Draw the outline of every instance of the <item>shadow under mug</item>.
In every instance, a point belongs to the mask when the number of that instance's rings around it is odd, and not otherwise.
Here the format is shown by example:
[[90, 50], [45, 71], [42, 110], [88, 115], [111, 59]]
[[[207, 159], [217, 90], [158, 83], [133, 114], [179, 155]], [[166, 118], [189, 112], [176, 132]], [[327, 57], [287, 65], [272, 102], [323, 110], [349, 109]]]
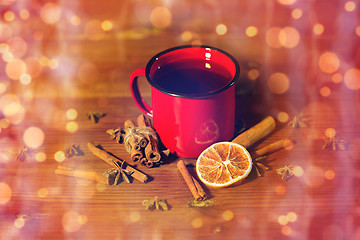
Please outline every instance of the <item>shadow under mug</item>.
[[[231, 140], [234, 133], [235, 111], [235, 83], [239, 76], [239, 65], [235, 58], [225, 51], [209, 46], [189, 46], [175, 47], [161, 52], [151, 58], [144, 69], [138, 69], [133, 72], [130, 78], [130, 87], [133, 98], [138, 108], [144, 113], [153, 118], [153, 126], [165, 147], [180, 157], [189, 158], [197, 158], [201, 152], [215, 142]], [[138, 87], [138, 76], [145, 76], [151, 87], [151, 105], [147, 104], [142, 97]]]

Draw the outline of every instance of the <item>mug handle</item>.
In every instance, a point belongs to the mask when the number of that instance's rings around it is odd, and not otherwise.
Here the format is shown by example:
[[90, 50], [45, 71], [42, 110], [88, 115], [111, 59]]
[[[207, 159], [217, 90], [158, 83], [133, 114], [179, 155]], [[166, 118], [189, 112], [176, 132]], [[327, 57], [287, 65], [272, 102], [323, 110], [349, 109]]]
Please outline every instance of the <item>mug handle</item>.
[[133, 99], [138, 108], [144, 113], [148, 116], [152, 117], [153, 115], [152, 111], [152, 107], [145, 102], [140, 93], [138, 85], [138, 77], [141, 76], [145, 76], [145, 69], [143, 68], [139, 69], [138, 69], [133, 72], [130, 77], [130, 88]]

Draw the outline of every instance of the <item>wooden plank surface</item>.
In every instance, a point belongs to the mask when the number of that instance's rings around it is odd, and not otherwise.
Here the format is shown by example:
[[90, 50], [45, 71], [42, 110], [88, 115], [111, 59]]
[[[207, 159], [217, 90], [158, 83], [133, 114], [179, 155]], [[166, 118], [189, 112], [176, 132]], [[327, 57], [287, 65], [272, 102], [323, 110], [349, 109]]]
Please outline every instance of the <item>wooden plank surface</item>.
[[[22, 6], [9, 2], [0, 3], [2, 17], [0, 91], [0, 239], [212, 239], [360, 239], [359, 185], [360, 101], [357, 76], [359, 61], [359, 37], [354, 29], [345, 33], [335, 31], [333, 25], [324, 20], [326, 32], [316, 37], [310, 30], [315, 22], [308, 22], [307, 15], [299, 20], [290, 17], [293, 9], [279, 3], [270, 4], [264, 0], [258, 7], [254, 1], [230, 2], [219, 5], [214, 1], [206, 1], [162, 4], [148, 1], [109, 1], [105, 11], [99, 1], [77, 1], [57, 4], [61, 9], [62, 18], [53, 23], [40, 13], [44, 3], [30, 1]], [[173, 156], [159, 167], [150, 169], [132, 162], [123, 145], [113, 142], [105, 130], [119, 127], [128, 119], [135, 120], [141, 113], [132, 100], [128, 84], [130, 74], [136, 69], [145, 67], [147, 61], [161, 50], [178, 45], [200, 43], [221, 48], [231, 53], [240, 62], [241, 74], [236, 93], [236, 130], [247, 129], [270, 114], [277, 120], [277, 128], [272, 134], [255, 145], [250, 152], [287, 137], [294, 142], [293, 149], [274, 152], [264, 161], [270, 169], [260, 178], [253, 170], [245, 181], [234, 186], [219, 189], [204, 187], [214, 205], [207, 208], [190, 208], [187, 203], [193, 198], [176, 166], [179, 159]], [[111, 167], [87, 150], [87, 142], [93, 142], [151, 176], [152, 180], [145, 184], [135, 180], [130, 184], [122, 183], [117, 186], [108, 186], [94, 182], [53, 173], [58, 166], [102, 172]], [[301, 37], [295, 47], [271, 47], [266, 39], [268, 28], [292, 26], [292, 21]], [[163, 29], [154, 26], [148, 17], [157, 5], [165, 5], [172, 14], [172, 23]], [[31, 56], [41, 69], [39, 75], [30, 75], [30, 80], [8, 69], [19, 70], [21, 63], [8, 67], [14, 59], [28, 61]], [[170, 207], [169, 211], [147, 211], [141, 202], [156, 197], [166, 200]], [[99, 26], [106, 19], [112, 20], [113, 28], [108, 31], [100, 31], [101, 38], [86, 31], [89, 23]], [[340, 64], [333, 72], [334, 65], [321, 65], [318, 60], [323, 52], [336, 52]], [[289, 84], [283, 93], [274, 93], [269, 79], [276, 73]], [[325, 136], [333, 136], [344, 141], [344, 150], [323, 149]], [[305, 128], [292, 128], [288, 123], [301, 112], [310, 119]], [[287, 181], [282, 180], [276, 170], [286, 165], [294, 167], [296, 175]], [[78, 145], [84, 155], [62, 158], [60, 154], [73, 145]], [[145, 79], [140, 79], [140, 87], [145, 99], [151, 101], [150, 88]], [[90, 110], [107, 114], [95, 124], [86, 117]], [[258, 31], [255, 37], [245, 35], [247, 26], [257, 26]], [[227, 33], [222, 35], [215, 31], [219, 23], [227, 25]], [[30, 11], [28, 19], [20, 13], [23, 7]], [[24, 40], [11, 50], [11, 40]], [[27, 147], [23, 158], [18, 159], [19, 152], [23, 147]], [[251, 80], [249, 75], [254, 68], [259, 75]], [[184, 9], [192, 8], [191, 15], [184, 15]], [[11, 10], [15, 15], [14, 21], [7, 17]], [[190, 173], [197, 178], [194, 167], [189, 167]], [[353, 69], [354, 78], [344, 78]], [[195, 165], [196, 159], [186, 159], [187, 163]], [[311, 13], [318, 14], [318, 2]], [[74, 16], [81, 18], [79, 25], [75, 24]], [[337, 17], [344, 19], [353, 11]]]

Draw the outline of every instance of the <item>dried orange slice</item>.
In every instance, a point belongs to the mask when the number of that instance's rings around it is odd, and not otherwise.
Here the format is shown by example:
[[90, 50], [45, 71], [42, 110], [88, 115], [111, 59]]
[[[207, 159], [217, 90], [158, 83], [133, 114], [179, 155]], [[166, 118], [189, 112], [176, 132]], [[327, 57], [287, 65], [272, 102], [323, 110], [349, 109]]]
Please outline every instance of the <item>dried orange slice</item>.
[[251, 170], [252, 166], [252, 160], [250, 155], [246, 149], [241, 145], [230, 142], [220, 142], [212, 145], [201, 153], [196, 162], [196, 170], [200, 180], [204, 183], [209, 186], [216, 187], [223, 187], [228, 186], [241, 180], [248, 176]]

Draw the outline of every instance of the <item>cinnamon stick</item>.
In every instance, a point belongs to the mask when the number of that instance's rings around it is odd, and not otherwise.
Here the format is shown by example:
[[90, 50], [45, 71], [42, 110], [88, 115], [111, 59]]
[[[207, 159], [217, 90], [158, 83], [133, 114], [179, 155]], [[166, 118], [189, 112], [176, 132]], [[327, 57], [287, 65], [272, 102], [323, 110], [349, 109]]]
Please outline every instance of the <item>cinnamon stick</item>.
[[88, 180], [106, 184], [110, 185], [108, 179], [109, 179], [106, 175], [102, 174], [100, 174], [94, 171], [76, 170], [69, 168], [58, 166], [59, 167], [55, 170], [55, 174], [70, 176]]
[[[144, 156], [143, 152], [141, 151], [142, 149], [141, 145], [139, 143], [132, 134], [130, 134], [128, 142], [129, 143], [131, 147], [130, 152], [130, 156], [132, 160], [132, 161], [136, 162], [143, 158]], [[136, 127], [134, 122], [131, 120], [126, 120], [124, 123], [124, 127], [126, 134], [129, 134], [129, 130], [130, 131]]]
[[141, 164], [150, 168], [154, 166], [154, 162], [147, 160], [149, 159], [143, 158], [141, 160]]
[[135, 125], [133, 121], [128, 119], [128, 121], [127, 119], [124, 123], [125, 130], [127, 128], [135, 128]]
[[[154, 137], [149, 134], [145, 134], [146, 139], [148, 140], [147, 144], [145, 148], [145, 155], [147, 159], [153, 162], [157, 162], [160, 161], [161, 157], [158, 146], [158, 142]], [[138, 127], [147, 127], [151, 128], [151, 124], [150, 120], [143, 115], [142, 114], [138, 116], [137, 121]]]
[[252, 158], [254, 159], [261, 156], [265, 156], [266, 155], [274, 152], [279, 150], [283, 148], [288, 148], [292, 146], [293, 144], [293, 142], [291, 140], [287, 139], [283, 139], [268, 145], [251, 153]]
[[137, 123], [139, 127], [152, 127], [150, 119], [146, 118], [142, 113], [141, 115], [139, 115], [137, 119]]
[[206, 198], [207, 197], [205, 192], [201, 186], [197, 181], [197, 180], [192, 177], [188, 171], [183, 160], [179, 160], [177, 164], [177, 166], [187, 185], [193, 196], [197, 201], [201, 200], [205, 200]]
[[272, 132], [275, 128], [276, 124], [275, 125], [275, 120], [273, 117], [269, 116], [263, 120], [249, 129], [242, 133], [233, 140], [231, 141], [240, 145], [241, 145], [246, 148], [250, 147], [252, 145]]
[[[88, 147], [91, 152], [95, 155], [109, 164], [116, 167], [121, 166], [122, 162], [124, 162], [124, 161], [120, 159], [115, 157], [104, 150], [103, 150], [99, 148], [93, 143], [88, 143]], [[131, 176], [141, 182], [145, 183], [149, 181], [149, 177], [145, 174], [136, 169], [131, 166], [127, 164], [126, 165], [125, 170], [128, 170], [133, 172]]]
[[161, 155], [159, 151], [158, 144], [157, 140], [153, 137], [150, 135], [148, 135], [149, 139], [148, 138], [149, 142], [146, 147], [144, 151], [147, 159], [153, 162], [159, 162], [161, 159]]

